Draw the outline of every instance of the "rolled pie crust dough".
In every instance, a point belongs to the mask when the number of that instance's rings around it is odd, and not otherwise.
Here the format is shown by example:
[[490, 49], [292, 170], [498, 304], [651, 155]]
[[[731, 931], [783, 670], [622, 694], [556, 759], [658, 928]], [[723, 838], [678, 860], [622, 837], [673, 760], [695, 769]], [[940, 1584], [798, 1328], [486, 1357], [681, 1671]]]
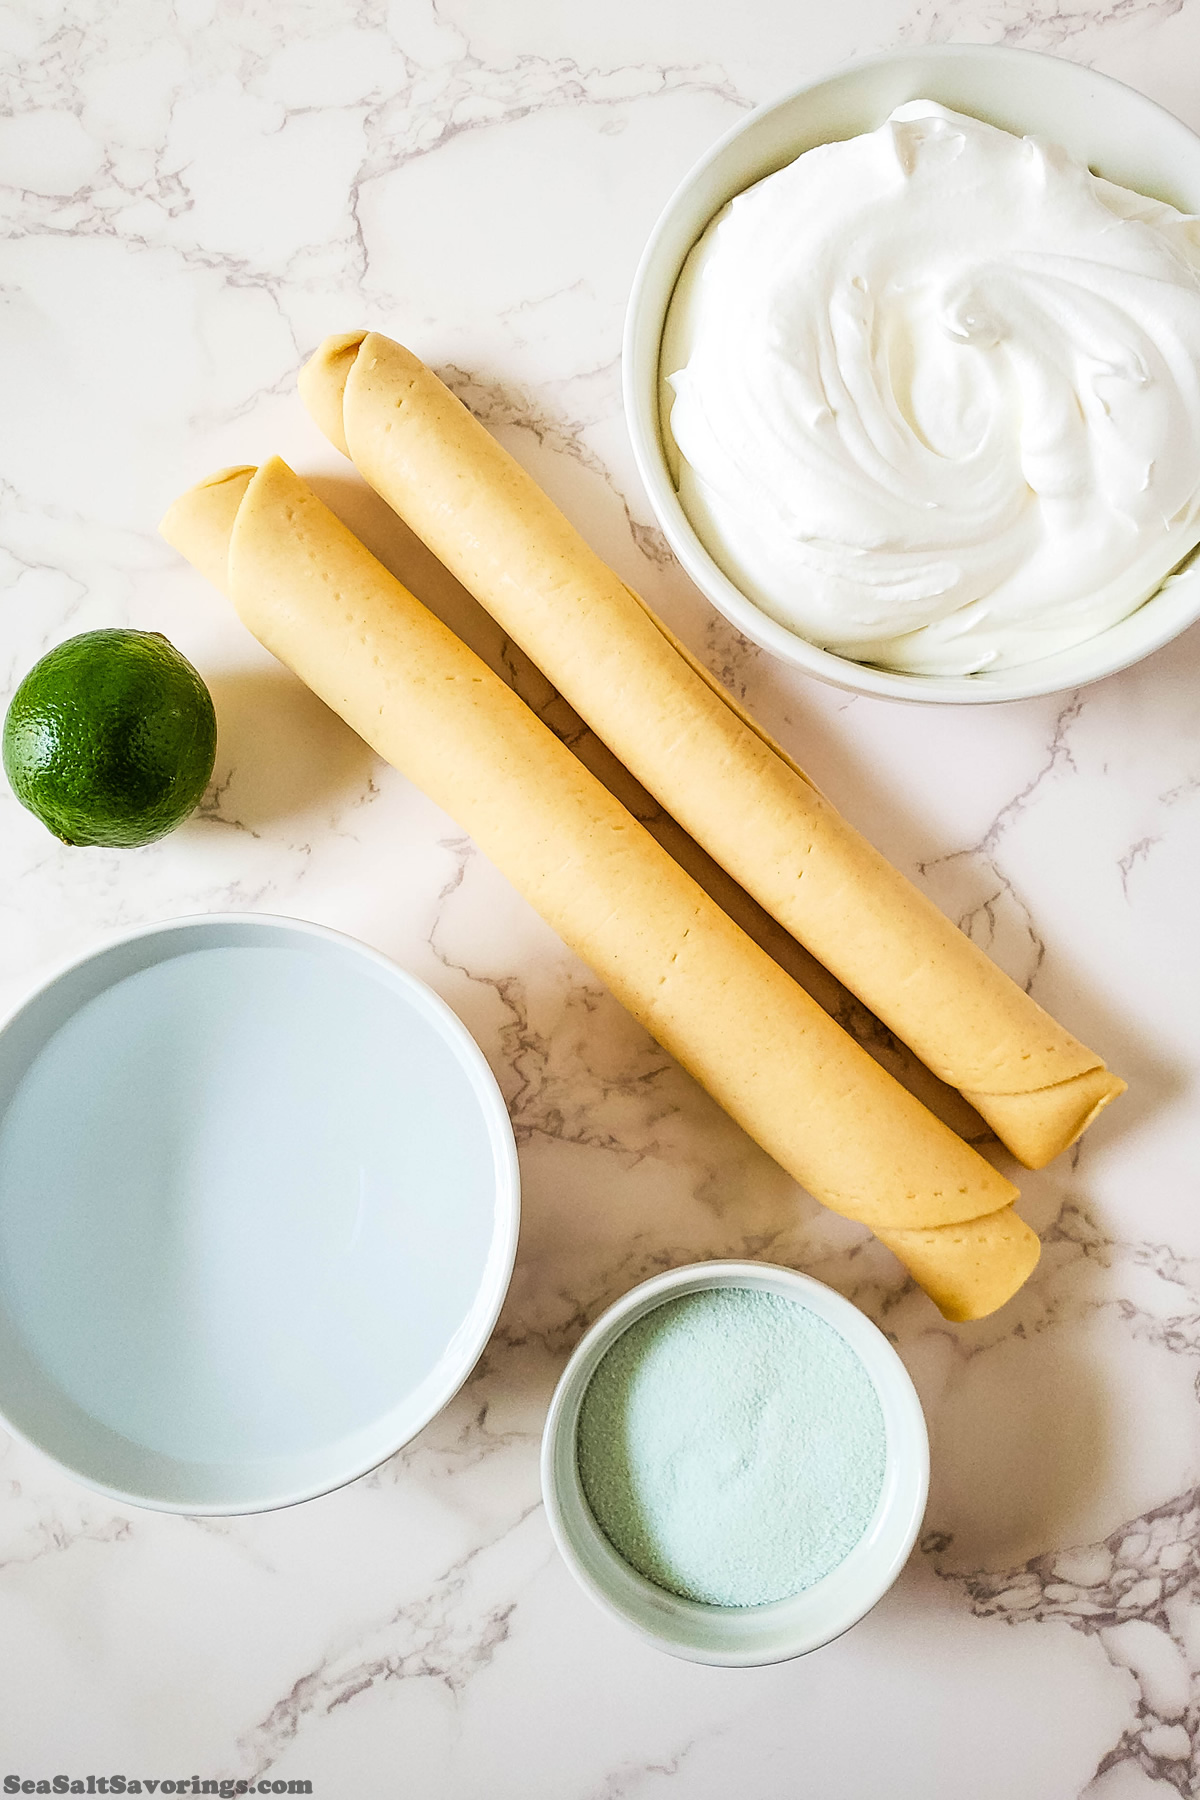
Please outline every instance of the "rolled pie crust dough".
[[992, 1312], [1020, 1286], [1038, 1260], [1038, 1238], [1012, 1211], [1013, 1186], [902, 1088], [724, 913], [512, 690], [390, 574], [281, 460], [223, 472], [180, 497], [160, 527], [166, 539], [229, 595], [246, 626], [372, 746], [449, 812], [642, 1024], [782, 1166], [828, 1207], [867, 1224], [898, 1255], [949, 1319], [970, 1319]]
[[382, 334], [360, 332], [328, 338], [300, 374], [300, 392], [317, 423], [379, 493], [531, 658], [596, 734], [699, 844], [944, 1081], [959, 1089], [1020, 1161], [1036, 1169], [1071, 1144], [1125, 1084], [1043, 1010], [850, 825], [597, 555], [526, 472], [416, 356]]

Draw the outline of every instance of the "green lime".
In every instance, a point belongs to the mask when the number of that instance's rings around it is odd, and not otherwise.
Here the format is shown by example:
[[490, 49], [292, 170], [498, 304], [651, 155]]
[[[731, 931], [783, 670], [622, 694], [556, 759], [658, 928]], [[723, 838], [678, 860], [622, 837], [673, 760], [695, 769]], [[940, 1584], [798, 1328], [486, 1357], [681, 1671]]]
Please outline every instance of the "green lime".
[[70, 638], [43, 657], [20, 684], [9, 707], [3, 730], [3, 765], [17, 799], [66, 844], [132, 847], [150, 843], [178, 826], [195, 808], [211, 776], [216, 748], [216, 721], [211, 697], [199, 674], [162, 634], [128, 629], [101, 629]]

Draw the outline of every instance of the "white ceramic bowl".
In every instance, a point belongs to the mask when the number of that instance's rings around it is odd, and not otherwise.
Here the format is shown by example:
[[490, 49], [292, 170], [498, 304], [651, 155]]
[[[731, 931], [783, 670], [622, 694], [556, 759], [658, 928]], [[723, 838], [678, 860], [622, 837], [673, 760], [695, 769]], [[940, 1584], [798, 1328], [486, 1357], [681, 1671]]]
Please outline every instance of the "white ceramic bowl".
[[518, 1231], [518, 1167], [505, 1105], [481, 1052], [450, 1008], [422, 983], [348, 937], [294, 920], [227, 914], [137, 930], [60, 972], [19, 1009], [0, 1033], [0, 1419], [78, 1478], [117, 1498], [171, 1511], [235, 1514], [300, 1502], [366, 1472], [410, 1439], [456, 1392], [486, 1343], [509, 1283]]
[[[815, 1279], [784, 1267], [729, 1260], [680, 1267], [636, 1286], [599, 1318], [573, 1352], [553, 1396], [544, 1431], [541, 1462], [543, 1494], [551, 1532], [570, 1570], [599, 1605], [656, 1647], [692, 1661], [723, 1666], [758, 1666], [801, 1656], [835, 1639], [862, 1618], [892, 1586], [909, 1556], [925, 1512], [929, 1476], [928, 1438], [920, 1402], [902, 1361], [878, 1328], [850, 1302]], [[716, 1287], [750, 1287], [802, 1303], [836, 1329], [859, 1357], [877, 1390], [886, 1428], [886, 1457], [883, 1487], [874, 1517], [861, 1540], [839, 1566], [811, 1588], [788, 1600], [756, 1607], [720, 1607], [687, 1600], [660, 1589], [624, 1561], [601, 1532], [585, 1499], [577, 1463], [577, 1428], [584, 1395], [601, 1358], [626, 1328], [669, 1298]]]
[[927, 702], [981, 703], [1030, 697], [1082, 685], [1131, 665], [1176, 636], [1200, 615], [1200, 558], [1170, 580], [1134, 614], [1079, 646], [1023, 667], [962, 677], [908, 675], [866, 667], [812, 645], [769, 617], [730, 581], [704, 547], [680, 505], [663, 441], [660, 347], [668, 306], [686, 256], [717, 212], [733, 197], [815, 145], [873, 130], [903, 101], [927, 97], [1016, 133], [1049, 137], [1110, 180], [1169, 202], [1187, 212], [1200, 213], [1200, 138], [1164, 109], [1118, 81], [1064, 60], [1009, 47], [949, 45], [872, 56], [753, 112], [729, 131], [693, 169], [669, 201], [648, 242], [635, 278], [626, 320], [623, 356], [624, 402], [636, 460], [660, 526], [690, 578], [742, 633], [786, 662], [854, 692]]

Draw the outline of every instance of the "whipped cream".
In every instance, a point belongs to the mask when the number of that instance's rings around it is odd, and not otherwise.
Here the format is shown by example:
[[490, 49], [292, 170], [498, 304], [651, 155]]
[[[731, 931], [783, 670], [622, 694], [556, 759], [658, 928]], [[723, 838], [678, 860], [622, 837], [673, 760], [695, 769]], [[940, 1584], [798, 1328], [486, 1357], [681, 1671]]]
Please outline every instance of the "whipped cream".
[[681, 501], [701, 539], [730, 579], [769, 615], [812, 642], [856, 660], [914, 673], [961, 674], [1020, 666], [1090, 638], [1138, 608], [1200, 540], [1200, 220], [1106, 182], [1043, 141], [1020, 138], [927, 101], [910, 101], [875, 132], [813, 149], [733, 200], [711, 224], [685, 264], [668, 316], [662, 355]]

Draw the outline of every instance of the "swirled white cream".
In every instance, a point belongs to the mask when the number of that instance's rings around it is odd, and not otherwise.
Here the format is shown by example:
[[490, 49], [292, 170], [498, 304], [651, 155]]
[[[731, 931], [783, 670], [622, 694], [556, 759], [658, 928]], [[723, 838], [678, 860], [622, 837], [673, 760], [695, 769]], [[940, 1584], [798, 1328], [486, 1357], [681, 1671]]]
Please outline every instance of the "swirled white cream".
[[810, 641], [854, 659], [906, 671], [957, 674], [1019, 666], [1088, 639], [1138, 608], [1200, 539], [1200, 221], [1099, 179], [1059, 150], [917, 100], [868, 135], [815, 148], [727, 205], [694, 249], [673, 298], [662, 350], [682, 503], [701, 539], [731, 580], [768, 614]]

